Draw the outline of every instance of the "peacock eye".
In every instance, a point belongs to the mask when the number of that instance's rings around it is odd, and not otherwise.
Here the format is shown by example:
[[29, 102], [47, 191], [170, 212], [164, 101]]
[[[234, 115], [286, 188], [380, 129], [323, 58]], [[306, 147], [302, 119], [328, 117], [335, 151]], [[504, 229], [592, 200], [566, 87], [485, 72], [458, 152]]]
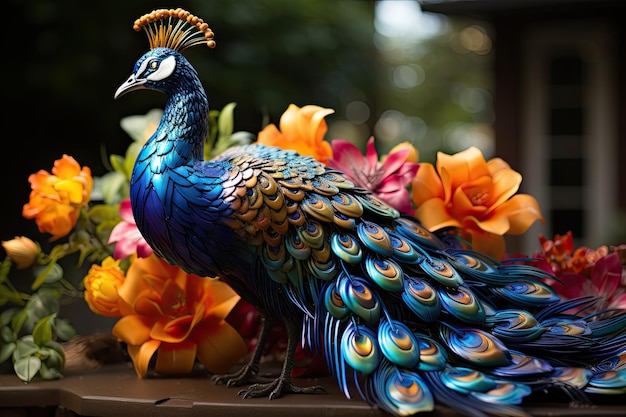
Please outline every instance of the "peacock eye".
[[158, 65], [156, 61], [152, 61], [150, 64], [150, 68], [152, 69], [156, 69]]

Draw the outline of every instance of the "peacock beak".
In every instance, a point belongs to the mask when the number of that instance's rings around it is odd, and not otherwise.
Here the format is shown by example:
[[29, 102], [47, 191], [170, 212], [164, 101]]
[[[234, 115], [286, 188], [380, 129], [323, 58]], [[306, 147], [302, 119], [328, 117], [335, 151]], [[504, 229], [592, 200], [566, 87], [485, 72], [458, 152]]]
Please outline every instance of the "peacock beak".
[[146, 83], [147, 79], [138, 79], [135, 74], [131, 74], [129, 78], [118, 88], [114, 95], [114, 100], [129, 92], [137, 90], [147, 88], [143, 85]]

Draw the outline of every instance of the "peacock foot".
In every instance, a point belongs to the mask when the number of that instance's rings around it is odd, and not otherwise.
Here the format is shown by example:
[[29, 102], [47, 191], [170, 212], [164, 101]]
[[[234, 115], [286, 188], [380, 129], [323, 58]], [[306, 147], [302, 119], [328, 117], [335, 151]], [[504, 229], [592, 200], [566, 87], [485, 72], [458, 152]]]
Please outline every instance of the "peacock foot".
[[248, 364], [237, 371], [237, 372], [220, 375], [215, 375], [210, 379], [216, 384], [226, 384], [227, 387], [241, 386], [252, 383], [266, 383], [273, 380], [269, 378], [262, 377], [258, 375], [258, 367]]
[[259, 383], [252, 385], [246, 389], [241, 390], [237, 393], [244, 398], [255, 398], [268, 396], [270, 400], [279, 398], [285, 394], [293, 393], [296, 394], [307, 394], [326, 393], [326, 390], [320, 386], [314, 386], [302, 387], [292, 384], [290, 378], [279, 377], [268, 383]]

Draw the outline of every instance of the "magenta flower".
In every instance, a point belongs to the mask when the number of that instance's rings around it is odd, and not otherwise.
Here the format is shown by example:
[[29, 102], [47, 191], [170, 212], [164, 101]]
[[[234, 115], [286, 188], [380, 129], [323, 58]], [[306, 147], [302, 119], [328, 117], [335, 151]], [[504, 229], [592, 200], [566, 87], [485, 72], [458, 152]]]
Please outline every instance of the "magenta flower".
[[140, 233], [136, 225], [132, 211], [130, 199], [126, 199], [121, 202], [119, 211], [122, 221], [114, 227], [109, 238], [109, 243], [116, 242], [114, 253], [114, 258], [117, 260], [125, 258], [136, 253], [140, 258], [145, 258], [151, 255], [153, 251]]
[[328, 165], [343, 172], [349, 179], [357, 185], [372, 192], [377, 197], [402, 212], [412, 214], [411, 199], [407, 188], [417, 172], [419, 165], [411, 156], [416, 156], [416, 151], [410, 144], [406, 143], [399, 145], [393, 149], [381, 163], [374, 145], [374, 137], [369, 138], [365, 157], [356, 146], [346, 140], [336, 139], [332, 141], [333, 156], [328, 159]]

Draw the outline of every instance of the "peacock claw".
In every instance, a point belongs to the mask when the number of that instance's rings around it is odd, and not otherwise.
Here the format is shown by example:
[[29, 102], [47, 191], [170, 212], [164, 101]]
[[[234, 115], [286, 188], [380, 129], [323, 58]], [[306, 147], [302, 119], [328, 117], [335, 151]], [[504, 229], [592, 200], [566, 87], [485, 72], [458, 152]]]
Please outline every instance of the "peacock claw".
[[211, 379], [214, 384], [224, 384], [228, 387], [242, 386], [251, 383], [265, 383], [271, 381], [271, 379], [262, 377], [258, 375], [258, 368], [250, 365], [246, 365], [236, 372], [222, 375], [214, 375]]
[[326, 393], [326, 390], [320, 386], [314, 386], [302, 387], [292, 384], [290, 379], [282, 377], [279, 377], [268, 383], [260, 383], [254, 384], [245, 389], [239, 391], [238, 394], [244, 398], [256, 398], [268, 396], [270, 400], [276, 399], [281, 397], [285, 394], [309, 394]]

